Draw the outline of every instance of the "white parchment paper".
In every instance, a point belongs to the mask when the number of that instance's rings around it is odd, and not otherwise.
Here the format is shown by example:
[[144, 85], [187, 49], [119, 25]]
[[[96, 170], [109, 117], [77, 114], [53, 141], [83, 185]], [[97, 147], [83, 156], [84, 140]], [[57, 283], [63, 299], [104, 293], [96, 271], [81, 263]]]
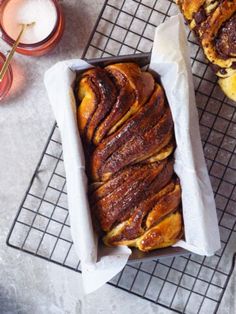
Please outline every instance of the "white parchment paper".
[[[179, 15], [171, 18], [156, 29], [150, 68], [160, 74], [163, 85], [170, 105], [175, 126], [175, 132], [177, 147], [175, 154], [175, 170], [181, 180], [184, 224], [185, 228], [185, 241], [181, 240], [175, 245], [183, 247], [193, 252], [204, 255], [213, 255], [220, 247], [220, 240], [214, 198], [206, 167], [201, 144], [190, 63], [185, 32], [182, 17]], [[87, 183], [83, 151], [77, 127], [76, 114], [76, 107], [72, 88], [75, 77], [75, 70], [83, 70], [92, 66], [80, 59], [74, 59], [57, 63], [45, 73], [45, 84], [48, 94], [61, 134], [64, 158], [64, 162], [67, 180], [68, 201], [72, 236], [77, 254], [81, 260], [82, 274], [85, 293], [89, 293], [97, 289], [117, 274], [125, 265], [131, 252], [128, 247], [105, 248], [97, 250], [97, 238], [93, 231], [87, 196]]]

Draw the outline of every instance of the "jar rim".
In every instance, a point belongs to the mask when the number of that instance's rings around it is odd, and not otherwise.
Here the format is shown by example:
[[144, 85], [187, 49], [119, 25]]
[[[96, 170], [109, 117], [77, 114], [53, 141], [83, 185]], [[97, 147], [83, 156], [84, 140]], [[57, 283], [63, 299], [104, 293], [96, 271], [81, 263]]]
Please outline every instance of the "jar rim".
[[[29, 48], [34, 49], [32, 48], [37, 48], [46, 43], [53, 37], [56, 32], [59, 25], [60, 17], [60, 9], [59, 5], [58, 0], [49, 0], [52, 1], [55, 6], [57, 14], [57, 17], [56, 22], [53, 29], [49, 35], [47, 37], [40, 41], [32, 44], [19, 43], [18, 46], [20, 48]], [[3, 0], [1, 4], [0, 19], [0, 29], [2, 33], [3, 37], [3, 38], [8, 44], [12, 46], [15, 42], [16, 41], [9, 36], [4, 28], [4, 26], [2, 20], [4, 9], [4, 8], [9, 0]]]

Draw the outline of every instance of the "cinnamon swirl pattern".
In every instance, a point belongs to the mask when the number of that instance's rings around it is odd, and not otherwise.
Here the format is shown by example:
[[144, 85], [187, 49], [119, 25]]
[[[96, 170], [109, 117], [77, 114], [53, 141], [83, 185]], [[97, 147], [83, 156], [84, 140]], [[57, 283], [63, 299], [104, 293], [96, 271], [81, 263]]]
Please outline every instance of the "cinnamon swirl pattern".
[[205, 55], [212, 65], [213, 70], [219, 78], [219, 84], [227, 96], [236, 102], [236, 0], [230, 0], [176, 0], [176, 1], [180, 8], [191, 29], [195, 32], [203, 49]]
[[163, 88], [157, 83], [149, 72], [143, 72], [135, 63], [119, 63], [102, 68], [96, 67], [88, 70], [79, 77], [76, 87], [78, 125], [84, 148], [87, 163], [86, 168], [89, 181], [89, 199], [94, 225], [101, 235], [105, 244], [109, 246], [124, 245], [137, 248], [142, 251], [147, 251], [172, 245], [182, 237], [183, 229], [181, 210], [181, 189], [179, 181], [173, 170], [173, 153], [175, 145], [172, 116], [164, 94]]

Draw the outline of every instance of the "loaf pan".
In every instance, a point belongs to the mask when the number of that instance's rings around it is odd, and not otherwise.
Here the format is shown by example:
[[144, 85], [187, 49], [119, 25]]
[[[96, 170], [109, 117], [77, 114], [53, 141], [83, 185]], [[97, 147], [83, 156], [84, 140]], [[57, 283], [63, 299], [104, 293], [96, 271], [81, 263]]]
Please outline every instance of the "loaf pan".
[[[150, 260], [154, 259], [158, 259], [177, 256], [182, 255], [190, 254], [190, 252], [182, 248], [178, 247], [166, 247], [168, 248], [163, 248], [155, 250], [148, 252], [142, 252], [135, 248], [130, 248], [132, 249], [132, 253], [129, 258], [129, 262], [138, 262]], [[108, 57], [92, 59], [88, 59], [84, 58], [85, 61], [94, 66], [98, 66], [103, 67], [107, 66], [111, 64], [123, 62], [133, 62], [137, 64], [142, 68], [148, 69], [149, 63], [150, 63], [151, 53], [141, 53], [143, 54], [127, 55], [112, 57]], [[160, 80], [157, 74], [152, 72], [158, 82]], [[100, 247], [105, 245], [101, 241], [99, 245]]]

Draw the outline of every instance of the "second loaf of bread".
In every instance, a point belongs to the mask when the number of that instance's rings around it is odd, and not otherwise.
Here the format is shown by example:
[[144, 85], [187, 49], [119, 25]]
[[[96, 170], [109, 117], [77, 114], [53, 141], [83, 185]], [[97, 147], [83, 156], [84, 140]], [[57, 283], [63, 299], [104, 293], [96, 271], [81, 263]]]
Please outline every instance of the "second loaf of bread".
[[205, 55], [210, 62], [214, 71], [219, 78], [219, 84], [227, 96], [236, 102], [236, 0], [221, 0], [223, 1], [215, 0], [176, 0], [176, 2], [179, 6], [190, 27], [196, 34], [203, 49]]

